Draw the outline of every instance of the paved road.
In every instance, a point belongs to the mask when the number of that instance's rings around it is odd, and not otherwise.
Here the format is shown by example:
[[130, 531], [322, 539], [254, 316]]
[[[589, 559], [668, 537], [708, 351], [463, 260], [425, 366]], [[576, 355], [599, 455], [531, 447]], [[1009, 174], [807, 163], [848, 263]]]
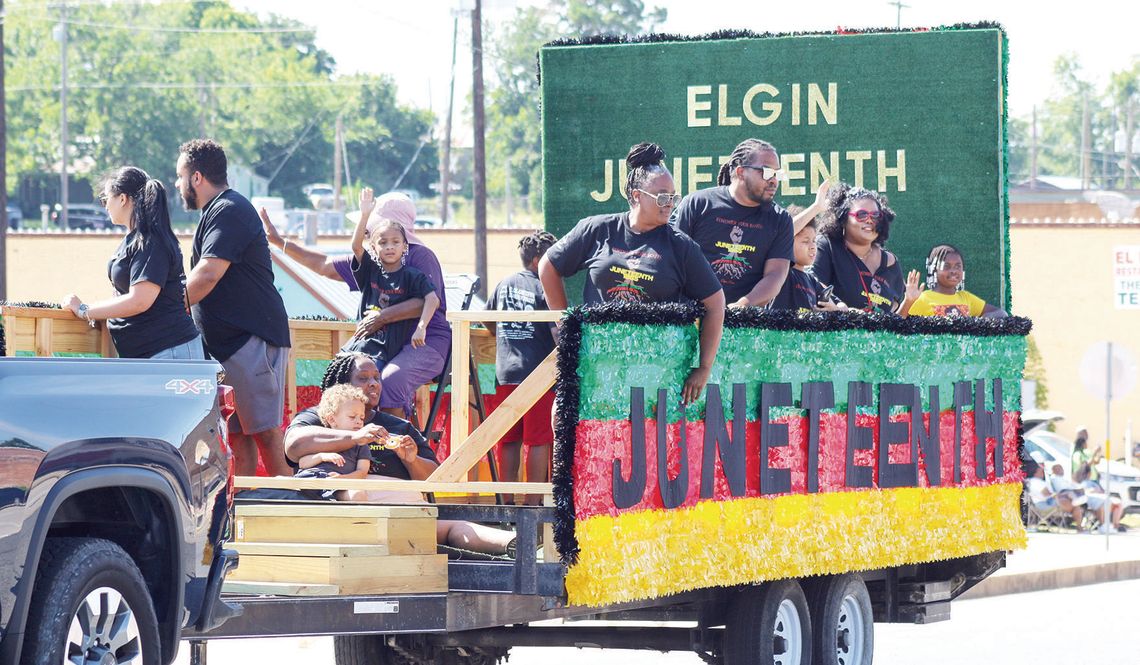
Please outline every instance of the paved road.
[[[957, 665], [987, 662], [1008, 665], [1048, 665], [1059, 664], [1134, 665], [1140, 662], [1140, 640], [1137, 636], [1137, 601], [1140, 597], [1140, 580], [1135, 580], [1049, 591], [1002, 596], [954, 603], [952, 621], [925, 626], [876, 624], [876, 665]], [[209, 665], [246, 665], [257, 662], [279, 665], [333, 665], [332, 648], [330, 638], [310, 639], [241, 640], [210, 643]], [[596, 650], [520, 648], [512, 650], [509, 665], [555, 665], [585, 663], [592, 665], [703, 665], [695, 654]], [[188, 664], [185, 647], [177, 663]]]

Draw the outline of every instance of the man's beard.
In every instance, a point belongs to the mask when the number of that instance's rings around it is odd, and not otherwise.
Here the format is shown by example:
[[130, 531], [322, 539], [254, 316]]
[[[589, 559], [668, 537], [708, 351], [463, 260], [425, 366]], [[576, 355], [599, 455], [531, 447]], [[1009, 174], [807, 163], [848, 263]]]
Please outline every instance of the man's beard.
[[187, 192], [180, 191], [180, 195], [182, 199], [185, 210], [190, 211], [198, 210], [198, 199], [195, 191], [191, 187]]

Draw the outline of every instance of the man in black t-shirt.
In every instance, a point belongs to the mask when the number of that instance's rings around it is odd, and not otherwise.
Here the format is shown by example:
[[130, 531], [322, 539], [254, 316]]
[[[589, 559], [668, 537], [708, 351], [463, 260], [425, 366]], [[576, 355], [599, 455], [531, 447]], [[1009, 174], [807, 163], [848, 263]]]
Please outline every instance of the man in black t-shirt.
[[727, 306], [766, 305], [777, 295], [787, 275], [792, 259], [793, 224], [791, 216], [773, 201], [781, 174], [779, 157], [773, 145], [756, 139], [748, 139], [737, 146], [729, 160], [721, 168], [718, 180], [720, 186], [694, 192], [681, 201], [674, 214], [678, 228], [698, 243], [724, 289]]
[[233, 388], [237, 415], [230, 422], [230, 441], [235, 457], [236, 475], [254, 475], [259, 447], [266, 469], [273, 475], [292, 475], [284, 460], [283, 435], [280, 427], [284, 409], [284, 383], [290, 340], [287, 316], [281, 296], [275, 287], [267, 240], [255, 209], [245, 197], [228, 188], [226, 156], [221, 146], [206, 138], [183, 143], [177, 163], [177, 187], [187, 210], [201, 210], [201, 219], [196, 229], [186, 291], [196, 325], [202, 331], [208, 353], [226, 368], [226, 384]]

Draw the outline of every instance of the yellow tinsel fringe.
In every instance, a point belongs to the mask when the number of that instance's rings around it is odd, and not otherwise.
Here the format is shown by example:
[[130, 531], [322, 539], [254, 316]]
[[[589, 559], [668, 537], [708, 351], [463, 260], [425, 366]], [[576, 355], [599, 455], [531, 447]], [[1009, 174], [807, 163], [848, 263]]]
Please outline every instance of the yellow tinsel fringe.
[[592, 606], [657, 597], [694, 589], [889, 567], [1026, 547], [1027, 537], [1020, 518], [1021, 483], [1006, 483], [980, 487], [958, 488], [906, 488], [702, 502], [690, 508], [666, 511], [649, 511], [588, 518], [575, 524], [580, 550], [578, 562], [567, 571], [566, 584], [570, 604]]

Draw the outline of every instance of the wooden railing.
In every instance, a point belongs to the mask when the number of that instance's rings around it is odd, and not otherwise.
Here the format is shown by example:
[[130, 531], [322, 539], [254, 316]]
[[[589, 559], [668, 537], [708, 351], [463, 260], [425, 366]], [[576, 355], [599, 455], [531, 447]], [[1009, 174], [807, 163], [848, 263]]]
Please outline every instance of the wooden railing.
[[[450, 416], [451, 454], [425, 481], [405, 481], [237, 477], [237, 487], [326, 488], [349, 488], [375, 490], [407, 490], [425, 492], [523, 493], [551, 495], [551, 483], [509, 483], [465, 482], [468, 474], [507, 431], [555, 384], [555, 355], [553, 351], [486, 420], [470, 432], [470, 367], [468, 362], [453, 362]], [[7, 354], [13, 356], [20, 352], [30, 352], [37, 356], [50, 356], [56, 353], [71, 353], [115, 357], [114, 348], [105, 325], [91, 326], [63, 309], [3, 306], [0, 310], [6, 332]], [[356, 325], [351, 322], [290, 320], [291, 346], [286, 379], [286, 399], [291, 413], [297, 410], [296, 359], [330, 360], [353, 334]], [[562, 311], [449, 311], [447, 317], [453, 327], [452, 359], [466, 359], [471, 352], [473, 331], [485, 346], [494, 341], [485, 330], [472, 331], [471, 324], [485, 321], [550, 323], [561, 319]]]

